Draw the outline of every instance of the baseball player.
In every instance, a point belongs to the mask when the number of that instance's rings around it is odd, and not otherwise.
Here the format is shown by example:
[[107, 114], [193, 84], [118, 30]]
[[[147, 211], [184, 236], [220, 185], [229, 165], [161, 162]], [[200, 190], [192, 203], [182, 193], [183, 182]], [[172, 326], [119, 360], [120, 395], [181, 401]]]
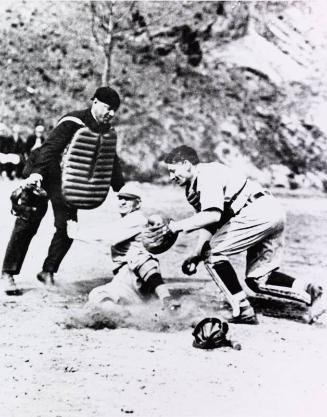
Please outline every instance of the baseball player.
[[229, 260], [229, 256], [246, 251], [246, 277], [245, 282], [253, 294], [263, 294], [301, 302], [310, 307], [310, 321], [314, 321], [325, 309], [322, 299], [322, 287], [294, 278], [279, 271], [284, 242], [285, 213], [281, 205], [271, 194], [259, 184], [248, 179], [234, 168], [229, 167], [217, 162], [201, 163], [195, 150], [184, 145], [172, 150], [164, 159], [173, 182], [184, 188], [187, 200], [194, 207], [196, 214], [183, 220], [170, 222], [169, 227], [172, 232], [190, 232], [199, 229], [199, 236], [196, 246], [184, 261], [182, 267], [183, 272], [190, 275], [195, 272], [198, 264], [202, 259], [210, 275], [223, 292], [232, 308], [233, 314], [232, 322], [253, 324], [257, 323], [257, 317], [241, 285], [234, 269]]
[[130, 182], [118, 192], [119, 208], [121, 219], [94, 231], [88, 229], [84, 231], [78, 223], [70, 221], [68, 225], [68, 234], [75, 239], [90, 241], [102, 240], [111, 244], [111, 252], [114, 278], [110, 283], [98, 287], [92, 290], [89, 295], [89, 303], [100, 306], [109, 301], [123, 305], [143, 302], [153, 295], [157, 296], [165, 307], [171, 310], [177, 309], [179, 305], [172, 297], [160, 274], [159, 261], [146, 251], [141, 241], [141, 232], [148, 220], [141, 211], [141, 199], [139, 190]]

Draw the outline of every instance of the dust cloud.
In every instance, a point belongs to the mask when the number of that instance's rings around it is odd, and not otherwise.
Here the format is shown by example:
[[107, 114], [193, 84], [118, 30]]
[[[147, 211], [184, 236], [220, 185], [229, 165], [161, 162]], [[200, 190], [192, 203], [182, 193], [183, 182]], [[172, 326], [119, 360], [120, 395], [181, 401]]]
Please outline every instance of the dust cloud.
[[102, 306], [96, 306], [88, 304], [81, 308], [77, 308], [71, 312], [69, 316], [65, 319], [64, 326], [69, 329], [74, 328], [90, 328], [98, 330], [105, 328], [111, 329], [122, 328], [130, 328], [140, 330], [145, 330], [155, 332], [172, 332], [184, 330], [194, 327], [199, 321], [205, 317], [205, 313], [193, 300], [181, 299], [182, 305], [180, 309], [174, 311], [170, 311], [163, 308], [158, 300], [150, 301], [141, 305], [130, 305], [124, 306], [115, 304], [109, 301], [105, 302]]

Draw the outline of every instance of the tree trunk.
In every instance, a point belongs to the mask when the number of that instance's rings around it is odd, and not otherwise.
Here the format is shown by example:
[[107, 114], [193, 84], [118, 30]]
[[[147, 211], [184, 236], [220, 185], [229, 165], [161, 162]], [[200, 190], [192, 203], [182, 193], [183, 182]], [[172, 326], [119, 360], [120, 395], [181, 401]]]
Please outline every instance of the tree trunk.
[[108, 4], [109, 13], [108, 14], [108, 31], [103, 46], [104, 55], [105, 59], [104, 67], [102, 75], [102, 85], [107, 85], [110, 83], [111, 75], [111, 61], [113, 46], [113, 2], [109, 1]]

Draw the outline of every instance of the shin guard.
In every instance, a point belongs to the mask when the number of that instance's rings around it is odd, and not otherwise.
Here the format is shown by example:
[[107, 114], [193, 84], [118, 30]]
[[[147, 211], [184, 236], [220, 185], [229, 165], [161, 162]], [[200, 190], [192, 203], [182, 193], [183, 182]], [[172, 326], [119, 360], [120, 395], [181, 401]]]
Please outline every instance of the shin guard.
[[205, 266], [209, 274], [215, 283], [222, 292], [232, 307], [233, 311], [233, 316], [238, 316], [240, 313], [240, 306], [241, 302], [247, 301], [245, 293], [240, 284], [235, 271], [230, 262], [226, 261], [222, 261], [214, 264], [208, 263], [210, 262], [205, 262]]
[[292, 300], [305, 303], [309, 305], [311, 301], [311, 296], [306, 290], [307, 286], [306, 282], [298, 280], [286, 274], [282, 273], [278, 271], [272, 271], [271, 273], [262, 277], [258, 278], [246, 278], [245, 281], [249, 288], [257, 294], [267, 295], [268, 296], [285, 299]]

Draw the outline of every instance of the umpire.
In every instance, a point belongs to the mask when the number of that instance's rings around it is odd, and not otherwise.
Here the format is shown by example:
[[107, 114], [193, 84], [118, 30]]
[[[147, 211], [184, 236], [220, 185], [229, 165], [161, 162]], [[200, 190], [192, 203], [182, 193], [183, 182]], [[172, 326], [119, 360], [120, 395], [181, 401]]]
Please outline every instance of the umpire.
[[[37, 279], [44, 284], [54, 284], [54, 275], [58, 270], [62, 260], [68, 251], [73, 241], [67, 234], [67, 220], [77, 220], [77, 209], [68, 206], [64, 199], [61, 189], [61, 166], [62, 154], [77, 130], [84, 126], [97, 133], [112, 130], [111, 122], [120, 105], [120, 98], [117, 92], [109, 87], [100, 87], [95, 92], [92, 98], [92, 105], [87, 109], [70, 112], [61, 118], [56, 126], [50, 133], [47, 139], [39, 149], [37, 153], [32, 153], [28, 160], [24, 171], [25, 185], [35, 184], [43, 187], [46, 191], [53, 207], [55, 231], [41, 272], [37, 274]], [[30, 243], [37, 231], [41, 221], [47, 210], [47, 204], [42, 208], [36, 211], [32, 219], [28, 221], [18, 217], [7, 247], [2, 269], [2, 286], [8, 295], [16, 295], [20, 293], [15, 284], [14, 276], [19, 274]], [[114, 191], [118, 191], [125, 184], [117, 155], [115, 155], [111, 184]]]

